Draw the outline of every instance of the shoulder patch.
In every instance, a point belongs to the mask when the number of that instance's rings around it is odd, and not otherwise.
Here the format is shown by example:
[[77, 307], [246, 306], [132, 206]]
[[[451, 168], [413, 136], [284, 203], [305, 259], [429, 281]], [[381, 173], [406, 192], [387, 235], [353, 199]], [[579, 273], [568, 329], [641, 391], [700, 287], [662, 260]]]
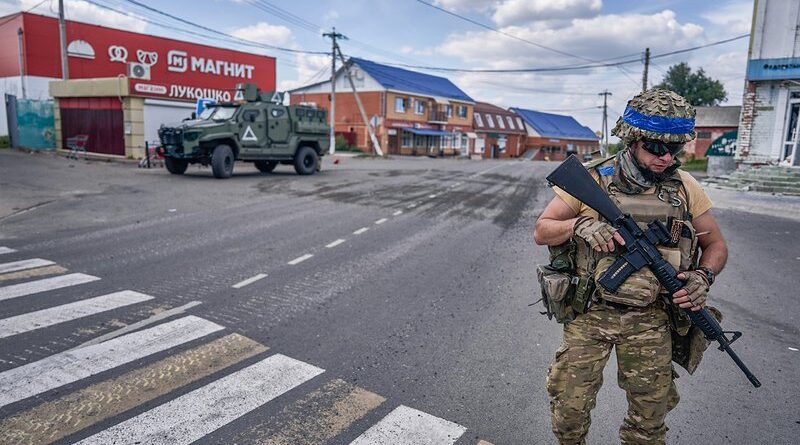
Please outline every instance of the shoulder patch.
[[601, 167], [597, 169], [599, 175], [602, 176], [610, 176], [614, 174], [614, 165], [611, 165], [607, 166]]

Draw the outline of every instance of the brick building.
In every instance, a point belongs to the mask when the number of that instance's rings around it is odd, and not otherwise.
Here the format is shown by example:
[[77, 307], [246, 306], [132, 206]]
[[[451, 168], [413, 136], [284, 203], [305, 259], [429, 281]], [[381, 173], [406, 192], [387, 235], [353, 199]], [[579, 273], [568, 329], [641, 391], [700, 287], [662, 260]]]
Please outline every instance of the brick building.
[[739, 126], [736, 157], [738, 162], [748, 164], [780, 162], [789, 165], [800, 165], [800, 155], [797, 150], [800, 132], [800, 2], [777, 0], [757, 0], [754, 5], [753, 23], [750, 38], [746, 81]]
[[[375, 126], [378, 140], [384, 150], [390, 154], [419, 155], [446, 155], [467, 154], [473, 125], [473, 99], [447, 79], [381, 64], [359, 58], [350, 58], [347, 65], [369, 119]], [[335, 77], [336, 87], [335, 132], [353, 140], [358, 148], [366, 152], [372, 151], [367, 128], [361, 116], [344, 68], [338, 70]], [[294, 104], [311, 103], [330, 110], [331, 81], [325, 81], [291, 90], [290, 102]]]
[[474, 109], [473, 126], [476, 137], [473, 145], [472, 154], [491, 159], [499, 158], [520, 157], [525, 151], [526, 128], [521, 118], [512, 112], [485, 102], [476, 102]]
[[741, 108], [740, 106], [720, 106], [716, 107], [696, 107], [695, 131], [697, 132], [697, 138], [687, 143], [684, 150], [686, 156], [700, 159], [705, 158], [705, 154], [712, 142], [721, 136], [725, 133], [737, 130], [739, 123]]
[[573, 117], [511, 107], [511, 111], [520, 116], [526, 126], [527, 135], [525, 145], [526, 150], [535, 150], [532, 159], [537, 160], [562, 160], [572, 153], [582, 156], [599, 150], [599, 138], [591, 129], [578, 123]]

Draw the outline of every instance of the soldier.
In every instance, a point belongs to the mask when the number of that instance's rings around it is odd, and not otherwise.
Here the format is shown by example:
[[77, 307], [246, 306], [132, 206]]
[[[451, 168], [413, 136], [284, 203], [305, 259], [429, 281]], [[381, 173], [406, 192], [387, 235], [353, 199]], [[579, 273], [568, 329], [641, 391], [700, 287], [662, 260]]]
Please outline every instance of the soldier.
[[[619, 234], [593, 210], [558, 188], [554, 188], [556, 195], [541, 214], [534, 231], [534, 240], [538, 245], [559, 246], [569, 242], [574, 248], [574, 275], [581, 279], [588, 276], [593, 303], [588, 310], [563, 325], [563, 341], [549, 369], [547, 385], [551, 408], [553, 432], [561, 444], [584, 444], [604, 369], [612, 348], [616, 349], [619, 385], [627, 394], [628, 412], [618, 433], [622, 444], [664, 444], [667, 428], [664, 422], [667, 412], [676, 406], [679, 398], [674, 382], [672, 335], [685, 336], [689, 330], [688, 319], [676, 306], [698, 310], [704, 306], [709, 287], [727, 262], [727, 247], [711, 211], [711, 201], [694, 178], [679, 168], [680, 162], [676, 157], [686, 142], [695, 138], [694, 125], [695, 109], [682, 97], [668, 90], [654, 89], [640, 93], [628, 102], [624, 115], [618, 119], [612, 133], [623, 141], [625, 148], [615, 156], [586, 165], [591, 174], [623, 212], [631, 214], [638, 223], [647, 223], [659, 218], [682, 235], [676, 246], [660, 249], [665, 258], [679, 271], [685, 287], [671, 296], [661, 295], [660, 283], [646, 267], [631, 275], [615, 294], [608, 293], [594, 282], [616, 258], [617, 246], [625, 244]], [[692, 372], [697, 364], [696, 360], [691, 366], [683, 365]]]

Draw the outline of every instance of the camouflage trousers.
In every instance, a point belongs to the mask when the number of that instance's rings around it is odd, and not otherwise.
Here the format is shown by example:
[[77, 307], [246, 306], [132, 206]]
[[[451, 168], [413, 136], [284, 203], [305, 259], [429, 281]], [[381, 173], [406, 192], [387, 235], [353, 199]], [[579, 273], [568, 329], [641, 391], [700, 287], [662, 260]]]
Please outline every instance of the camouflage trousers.
[[550, 399], [553, 432], [561, 444], [584, 444], [591, 423], [590, 412], [595, 406], [597, 393], [603, 383], [603, 372], [612, 348], [616, 348], [618, 367], [618, 385], [626, 392], [628, 404], [627, 414], [619, 431], [621, 444], [664, 444], [667, 429], [664, 422], [667, 412], [677, 405], [679, 398], [672, 376], [670, 327], [666, 311], [658, 304], [639, 309], [622, 310], [596, 303], [586, 314], [579, 315], [575, 320], [564, 326], [564, 339], [549, 370], [547, 388]]

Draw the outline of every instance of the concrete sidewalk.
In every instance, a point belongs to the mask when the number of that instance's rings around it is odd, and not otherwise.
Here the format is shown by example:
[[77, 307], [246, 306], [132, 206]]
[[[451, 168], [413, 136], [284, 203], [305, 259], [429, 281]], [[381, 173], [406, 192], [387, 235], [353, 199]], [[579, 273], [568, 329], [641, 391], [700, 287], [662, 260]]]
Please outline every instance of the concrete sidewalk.
[[786, 196], [761, 192], [728, 190], [715, 188], [712, 186], [704, 186], [705, 190], [711, 199], [715, 209], [725, 209], [792, 219], [796, 221], [800, 221], [800, 197], [796, 196]]

